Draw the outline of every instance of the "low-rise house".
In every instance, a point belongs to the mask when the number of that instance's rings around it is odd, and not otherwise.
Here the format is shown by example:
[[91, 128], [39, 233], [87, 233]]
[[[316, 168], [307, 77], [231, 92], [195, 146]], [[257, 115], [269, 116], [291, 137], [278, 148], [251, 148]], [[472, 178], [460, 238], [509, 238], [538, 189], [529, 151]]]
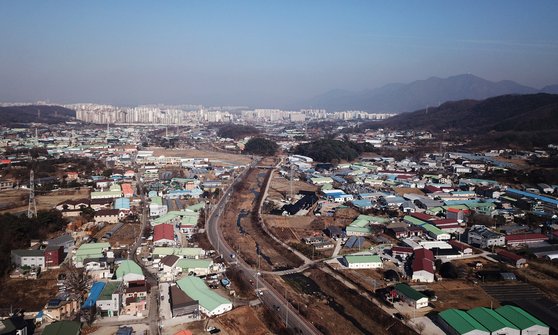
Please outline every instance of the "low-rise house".
[[419, 282], [434, 282], [434, 275], [435, 271], [434, 262], [434, 257], [433, 252], [429, 250], [424, 248], [414, 249], [414, 254], [412, 264], [412, 280]]
[[180, 248], [164, 247], [155, 247], [152, 252], [153, 258], [161, 258], [167, 255], [174, 255], [185, 258], [203, 258], [205, 255], [205, 250], [201, 248], [189, 247], [191, 248], [185, 247]]
[[63, 235], [57, 237], [49, 240], [45, 242], [49, 247], [52, 246], [56, 247], [61, 246], [63, 247], [63, 252], [68, 253], [70, 248], [74, 246], [75, 245], [75, 241], [73, 237], [71, 235], [67, 234], [63, 234]]
[[161, 270], [163, 274], [172, 274], [176, 275], [180, 271], [175, 271], [173, 270], [177, 269], [176, 264], [181, 258], [175, 255], [167, 255], [162, 258], [160, 262]]
[[464, 311], [456, 309], [448, 309], [439, 313], [438, 316], [442, 327], [448, 334], [457, 335], [490, 335], [491, 333], [485, 327], [472, 317]]
[[383, 264], [381, 259], [379, 255], [363, 254], [357, 254], [353, 255], [344, 255], [344, 262], [347, 267], [353, 269], [359, 269], [382, 268]]
[[60, 299], [50, 299], [43, 309], [44, 315], [51, 319], [56, 321], [65, 320], [72, 320], [75, 316], [79, 309], [78, 301], [70, 299], [66, 300]]
[[163, 204], [162, 198], [158, 196], [154, 196], [150, 198], [151, 202], [149, 205], [150, 212], [150, 216], [153, 217], [158, 217], [167, 214], [168, 210], [167, 206]]
[[43, 250], [36, 250], [18, 249], [11, 251], [11, 259], [12, 263], [19, 267], [23, 267], [27, 266], [33, 268], [39, 268], [44, 271], [46, 267], [45, 255]]
[[476, 225], [472, 226], [468, 233], [468, 243], [470, 244], [477, 245], [482, 248], [497, 246], [504, 246], [506, 242], [505, 235], [489, 230], [488, 228], [482, 225]]
[[23, 316], [15, 315], [5, 319], [0, 320], [0, 335], [28, 335], [27, 323]]
[[389, 219], [384, 218], [365, 215], [359, 215], [350, 225], [345, 228], [347, 236], [370, 236], [373, 232], [372, 225], [379, 225], [383, 231], [383, 225], [389, 222]]
[[329, 239], [322, 236], [314, 236], [312, 237], [308, 237], [303, 239], [306, 244], [311, 245], [317, 250], [325, 250], [330, 249], [335, 247], [335, 244], [330, 240]]
[[95, 212], [94, 217], [95, 222], [103, 222], [114, 223], [118, 223], [118, 222], [120, 218], [120, 210], [116, 209], [104, 209]]
[[90, 243], [82, 244], [78, 249], [74, 257], [74, 265], [79, 268], [84, 267], [87, 261], [95, 261], [99, 262], [107, 257], [104, 253], [110, 249], [110, 244], [105, 242], [102, 243]]
[[13, 188], [13, 182], [9, 180], [0, 180], [0, 190], [4, 190]]
[[199, 307], [200, 311], [210, 317], [213, 316], [222, 314], [228, 311], [232, 310], [232, 303], [228, 300], [210, 289], [200, 278], [192, 276], [188, 276], [177, 281], [178, 287], [187, 295], [193, 299], [199, 301]]
[[162, 224], [156, 225], [153, 229], [153, 246], [171, 246], [176, 245], [174, 226], [170, 224]]
[[90, 204], [90, 206], [93, 210], [98, 211], [104, 209], [110, 209], [112, 208], [113, 198], [102, 198], [98, 199], [91, 199]]
[[130, 315], [138, 316], [142, 316], [143, 312], [147, 310], [147, 301], [148, 289], [145, 284], [142, 286], [132, 286], [124, 289], [123, 298], [123, 314]]
[[331, 184], [333, 183], [333, 179], [329, 177], [315, 177], [310, 179], [310, 182], [315, 185], [320, 185]]
[[455, 240], [452, 240], [448, 241], [448, 243], [457, 250], [463, 255], [471, 255], [474, 253], [473, 252], [472, 248], [468, 245], [462, 242]]
[[466, 312], [493, 334], [520, 335], [522, 331], [511, 322], [502, 316], [492, 309], [484, 307], [477, 307]]
[[394, 257], [400, 257], [401, 259], [405, 259], [412, 255], [414, 251], [414, 249], [410, 247], [398, 246], [393, 246], [391, 250], [393, 258]]
[[172, 314], [173, 317], [177, 317], [182, 316], [187, 317], [193, 319], [199, 319], [200, 314], [199, 301], [195, 300], [190, 297], [182, 290], [176, 285], [171, 285], [169, 289], [170, 291], [170, 302]]
[[211, 259], [193, 259], [183, 258], [178, 260], [175, 266], [182, 270], [182, 272], [189, 274], [193, 274], [197, 276], [204, 276], [210, 273], [213, 262]]
[[509, 321], [514, 325], [521, 330], [521, 334], [527, 334], [548, 335], [550, 332], [549, 326], [544, 323], [532, 315], [521, 308], [509, 305], [498, 307], [495, 311]]
[[102, 316], [109, 316], [107, 317], [118, 316], [120, 313], [122, 283], [117, 281], [118, 282], [107, 282], [96, 301], [96, 305], [98, 312], [100, 312]]
[[117, 280], [126, 282], [137, 281], [142, 281], [146, 279], [140, 266], [132, 260], [123, 260], [118, 266], [116, 270], [116, 276]]
[[428, 307], [429, 300], [427, 296], [417, 291], [408, 285], [404, 283], [399, 283], [393, 286], [401, 300], [405, 301], [410, 304], [413, 308], [418, 309]]
[[527, 267], [528, 266], [527, 261], [526, 259], [512, 252], [502, 249], [497, 249], [496, 253], [502, 261], [507, 263], [517, 268]]
[[325, 229], [325, 231], [326, 235], [334, 239], [341, 238], [345, 237], [345, 233], [341, 227], [337, 226], [331, 226]]
[[46, 267], [52, 267], [59, 266], [64, 260], [64, 247], [62, 246], [50, 246], [50, 245], [45, 248], [44, 253], [45, 263]]
[[90, 206], [90, 200], [88, 199], [79, 199], [73, 200], [69, 199], [59, 203], [55, 206], [56, 209], [60, 211], [69, 210], [81, 210]]
[[526, 234], [521, 234], [509, 235], [505, 236], [506, 244], [513, 247], [521, 245], [525, 245], [544, 242], [549, 239], [546, 235], [542, 234], [532, 233], [524, 233]]
[[116, 191], [111, 191], [95, 192], [91, 192], [91, 194], [90, 196], [92, 200], [97, 199], [114, 199], [122, 197], [122, 191], [120, 190]]

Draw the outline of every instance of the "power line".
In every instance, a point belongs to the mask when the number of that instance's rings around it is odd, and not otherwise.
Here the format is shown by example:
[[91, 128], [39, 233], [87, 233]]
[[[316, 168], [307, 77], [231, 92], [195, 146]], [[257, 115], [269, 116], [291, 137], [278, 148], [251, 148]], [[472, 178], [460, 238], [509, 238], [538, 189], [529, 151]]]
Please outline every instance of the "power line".
[[37, 212], [35, 195], [34, 178], [34, 172], [32, 169], [30, 172], [30, 183], [29, 187], [30, 191], [29, 198], [28, 211], [27, 215], [29, 219], [30, 218], [37, 217]]

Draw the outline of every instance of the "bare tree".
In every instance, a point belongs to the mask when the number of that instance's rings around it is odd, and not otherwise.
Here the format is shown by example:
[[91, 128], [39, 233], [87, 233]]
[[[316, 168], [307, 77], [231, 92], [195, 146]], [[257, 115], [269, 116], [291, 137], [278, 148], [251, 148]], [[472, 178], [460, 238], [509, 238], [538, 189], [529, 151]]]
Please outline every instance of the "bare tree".
[[419, 334], [423, 334], [424, 329], [425, 331], [426, 325], [422, 322], [420, 322], [415, 325], [415, 327], [416, 329]]
[[77, 300], [80, 306], [79, 308], [78, 319], [81, 319], [82, 312], [86, 314], [86, 318], [91, 324], [93, 316], [91, 312], [88, 316], [87, 314], [92, 311], [91, 309], [84, 311], [81, 310], [83, 299], [88, 290], [88, 286], [90, 281], [90, 277], [86, 274], [84, 270], [71, 265], [69, 265], [64, 267], [65, 281], [65, 285], [67, 290], [72, 296], [72, 298]]

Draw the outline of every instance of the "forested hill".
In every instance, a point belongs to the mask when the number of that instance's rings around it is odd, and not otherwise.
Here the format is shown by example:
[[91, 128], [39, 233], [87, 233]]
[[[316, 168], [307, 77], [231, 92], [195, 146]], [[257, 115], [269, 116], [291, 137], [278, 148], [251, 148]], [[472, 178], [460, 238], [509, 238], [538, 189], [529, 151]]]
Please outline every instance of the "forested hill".
[[381, 122], [368, 123], [362, 126], [368, 128], [386, 127], [395, 129], [456, 130], [464, 130], [470, 132], [501, 131], [516, 130], [520, 131], [535, 130], [558, 129], [558, 95], [548, 94], [535, 94], [531, 95], [508, 95], [491, 98], [482, 101], [466, 100], [445, 103], [438, 107], [419, 110], [411, 113], [403, 113]]
[[5, 125], [14, 125], [34, 122], [39, 123], [46, 123], [51, 124], [69, 121], [75, 119], [76, 114], [74, 110], [68, 109], [60, 106], [50, 105], [27, 105], [25, 106], [18, 106], [0, 107], [0, 124]]
[[443, 130], [462, 135], [474, 135], [481, 138], [487, 135], [505, 134], [511, 142], [522, 142], [527, 135], [531, 139], [538, 137], [534, 144], [542, 145], [558, 141], [558, 94], [542, 94], [518, 95], [504, 95], [480, 101], [466, 100], [445, 103], [438, 107], [419, 110], [411, 113], [404, 113], [380, 122], [373, 122], [362, 125], [363, 128], [379, 128], [421, 130], [436, 132]]

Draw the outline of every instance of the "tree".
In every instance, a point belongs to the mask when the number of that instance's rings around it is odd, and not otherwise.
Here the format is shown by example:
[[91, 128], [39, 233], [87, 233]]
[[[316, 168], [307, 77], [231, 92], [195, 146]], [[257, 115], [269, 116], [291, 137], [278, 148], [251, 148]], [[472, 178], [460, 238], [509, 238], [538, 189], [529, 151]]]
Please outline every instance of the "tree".
[[425, 330], [426, 326], [423, 322], [420, 322], [415, 325], [415, 327], [416, 329], [419, 334], [423, 334], [424, 330]]
[[277, 151], [279, 147], [275, 142], [267, 139], [261, 138], [252, 138], [246, 143], [245, 148], [243, 152], [245, 154], [252, 154], [264, 156], [270, 156], [274, 155]]
[[93, 221], [95, 211], [93, 208], [89, 207], [82, 208], [80, 215], [88, 221]]
[[449, 262], [445, 262], [440, 266], [439, 271], [440, 275], [444, 278], [454, 279], [458, 278], [458, 273], [457, 269], [453, 263]]
[[110, 177], [113, 173], [113, 169], [105, 169], [102, 174], [102, 175], [106, 177]]
[[233, 124], [229, 124], [231, 125], [226, 125], [219, 128], [217, 132], [217, 135], [222, 138], [226, 138], [239, 139], [259, 134], [259, 130], [252, 126], [241, 125]]

